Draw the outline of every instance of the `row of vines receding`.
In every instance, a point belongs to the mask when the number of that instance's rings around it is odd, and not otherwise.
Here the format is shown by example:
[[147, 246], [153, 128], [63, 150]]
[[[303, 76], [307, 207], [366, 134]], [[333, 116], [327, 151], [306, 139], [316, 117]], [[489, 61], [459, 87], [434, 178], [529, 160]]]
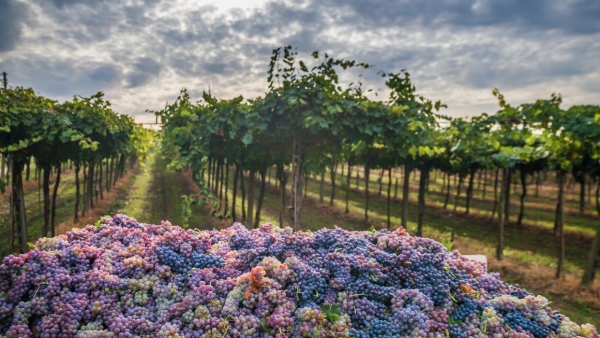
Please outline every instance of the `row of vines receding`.
[[[34, 165], [43, 193], [43, 226], [39, 237], [54, 236], [57, 224], [56, 217], [56, 204], [58, 188], [61, 181], [61, 172], [68, 168], [74, 169], [76, 193], [74, 207], [74, 222], [94, 206], [94, 195], [109, 190], [116, 180], [124, 174], [127, 161], [130, 165], [139, 157], [143, 157], [148, 152], [154, 132], [137, 125], [131, 117], [115, 113], [101, 92], [89, 97], [75, 96], [72, 100], [61, 103], [38, 95], [32, 89], [18, 87], [14, 89], [0, 89], [0, 151], [2, 159], [0, 190], [8, 193], [9, 211], [8, 217], [10, 229], [2, 229], [3, 238], [9, 237], [7, 247], [2, 251], [15, 252], [28, 252], [28, 241], [37, 239], [28, 237], [28, 226], [23, 183], [24, 176], [29, 179], [30, 166]], [[54, 174], [53, 192], [50, 192], [51, 175]], [[80, 182], [80, 175], [83, 171], [83, 182]]]
[[[502, 260], [504, 249], [504, 229], [508, 215], [511, 176], [520, 173], [522, 183], [526, 177], [555, 171], [558, 184], [555, 230], [559, 243], [557, 277], [563, 273], [565, 260], [564, 211], [564, 190], [568, 174], [579, 182], [600, 181], [600, 110], [599, 106], [581, 105], [563, 109], [561, 97], [554, 94], [548, 99], [512, 106], [497, 89], [493, 93], [499, 101], [499, 110], [493, 114], [484, 114], [470, 119], [446, 117], [438, 112], [445, 105], [419, 95], [407, 72], [391, 73], [379, 72], [389, 92], [388, 100], [372, 100], [358, 78], [354, 83], [342, 84], [337, 72], [355, 69], [368, 72], [374, 67], [368, 64], [334, 58], [316, 51], [310, 61], [302, 61], [290, 46], [274, 50], [267, 73], [269, 91], [262, 97], [246, 101], [241, 96], [229, 100], [218, 99], [207, 93], [195, 105], [184, 89], [175, 102], [156, 113], [163, 125], [162, 149], [174, 169], [190, 169], [202, 192], [201, 203], [211, 203], [216, 217], [241, 220], [257, 228], [264, 198], [266, 171], [274, 167], [281, 194], [279, 221], [281, 225], [288, 210], [296, 231], [300, 229], [303, 185], [307, 174], [324, 175], [329, 168], [334, 195], [336, 167], [346, 164], [349, 187], [351, 167], [363, 167], [366, 189], [365, 220], [369, 217], [369, 175], [373, 168], [389, 174], [388, 193], [392, 183], [391, 170], [402, 166], [404, 173], [401, 201], [401, 226], [406, 227], [408, 214], [409, 178], [412, 171], [419, 172], [418, 213], [417, 236], [422, 235], [427, 186], [431, 171], [443, 172], [448, 186], [445, 205], [450, 197], [450, 176], [459, 177], [454, 206], [466, 179], [467, 214], [473, 193], [474, 177], [479, 173], [496, 172], [496, 186], [499, 196], [493, 208], [498, 217], [498, 235], [497, 258]], [[600, 248], [600, 228], [592, 245], [583, 282], [588, 284], [593, 280]], [[242, 193], [242, 215], [236, 215], [236, 196]], [[227, 194], [230, 173], [234, 175], [231, 200]], [[260, 180], [256, 211], [254, 186], [256, 179]], [[517, 225], [522, 224], [524, 191]], [[392, 226], [389, 215], [391, 201], [388, 194], [388, 227]], [[288, 184], [291, 203], [286, 203]]]

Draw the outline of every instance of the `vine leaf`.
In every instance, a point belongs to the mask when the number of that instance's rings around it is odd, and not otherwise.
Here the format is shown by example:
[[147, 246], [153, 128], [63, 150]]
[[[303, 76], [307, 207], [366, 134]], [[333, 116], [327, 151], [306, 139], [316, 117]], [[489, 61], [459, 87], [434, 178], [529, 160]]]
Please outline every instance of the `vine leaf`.
[[264, 317], [260, 319], [260, 321], [261, 329], [269, 334], [271, 334], [272, 330], [273, 329], [266, 326], [266, 319]]
[[451, 241], [449, 241], [444, 238], [443, 237], [441, 242], [444, 247], [449, 251], [451, 251], [454, 243]]
[[337, 321], [341, 315], [341, 309], [339, 305], [337, 304], [329, 304], [331, 305], [326, 305], [322, 308], [322, 312], [325, 314], [328, 321], [333, 322]]

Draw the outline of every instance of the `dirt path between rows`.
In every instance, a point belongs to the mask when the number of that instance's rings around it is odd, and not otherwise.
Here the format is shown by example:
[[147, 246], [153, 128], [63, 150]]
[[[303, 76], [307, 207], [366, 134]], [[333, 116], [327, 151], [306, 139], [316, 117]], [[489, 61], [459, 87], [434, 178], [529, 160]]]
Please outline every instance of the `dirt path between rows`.
[[89, 210], [85, 216], [80, 216], [78, 223], [74, 223], [72, 217], [58, 225], [56, 231], [56, 235], [61, 235], [75, 228], [81, 228], [87, 226], [85, 225], [93, 224], [101, 217], [106, 214], [107, 211], [112, 204], [120, 198], [124, 198], [121, 194], [122, 187], [127, 186], [132, 175], [139, 173], [140, 165], [137, 163], [121, 177], [113, 187], [112, 185], [110, 192], [104, 192], [104, 199], [99, 199], [94, 202], [94, 208]]

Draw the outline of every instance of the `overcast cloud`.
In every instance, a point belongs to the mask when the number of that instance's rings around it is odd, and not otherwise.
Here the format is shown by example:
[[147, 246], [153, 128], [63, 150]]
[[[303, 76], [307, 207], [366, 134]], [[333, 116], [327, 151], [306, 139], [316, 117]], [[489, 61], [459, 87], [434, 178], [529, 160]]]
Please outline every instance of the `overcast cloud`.
[[[455, 116], [475, 115], [484, 111], [493, 112], [498, 108], [490, 90], [497, 86], [514, 104], [548, 97], [554, 92], [562, 94], [566, 106], [574, 104], [600, 104], [600, 0], [431, 0], [378, 0], [270, 1], [252, 0], [228, 2], [168, 0], [0, 0], [0, 70], [9, 73], [9, 85], [32, 87], [41, 94], [61, 101], [75, 94], [88, 95], [103, 90], [117, 111], [133, 115], [138, 121], [149, 122], [155, 119], [143, 111], [161, 109], [167, 101], [173, 101], [182, 87], [187, 87], [196, 99], [210, 86], [212, 94], [227, 99], [241, 94], [248, 99], [263, 94], [267, 91], [266, 72], [271, 51], [278, 46], [292, 44], [304, 56], [318, 49], [335, 56], [376, 64], [376, 69], [396, 72], [405, 69], [410, 72], [419, 92], [432, 99], [441, 100], [449, 106], [445, 113]], [[366, 88], [383, 89], [383, 82], [373, 71], [364, 75]]]

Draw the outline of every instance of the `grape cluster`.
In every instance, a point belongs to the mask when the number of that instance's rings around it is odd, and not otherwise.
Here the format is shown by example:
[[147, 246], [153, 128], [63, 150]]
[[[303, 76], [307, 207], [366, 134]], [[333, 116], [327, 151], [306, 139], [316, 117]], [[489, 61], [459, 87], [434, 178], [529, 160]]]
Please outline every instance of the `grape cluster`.
[[186, 275], [192, 268], [200, 269], [218, 267], [222, 267], [224, 264], [224, 260], [220, 255], [214, 254], [205, 254], [192, 251], [189, 253], [185, 247], [181, 250], [184, 253], [179, 253], [167, 246], [168, 247], [158, 247], [156, 250], [157, 255], [161, 263], [169, 266], [173, 272]]
[[600, 338], [593, 325], [578, 325], [549, 307], [546, 299], [501, 281], [498, 274], [488, 274], [480, 263], [465, 259], [456, 251], [447, 251], [441, 244], [429, 239], [409, 236], [403, 228], [394, 231], [352, 232], [341, 229], [324, 229], [314, 233], [279, 229], [270, 224], [249, 231], [239, 223], [220, 231], [185, 230], [166, 222], [157, 225], [141, 223], [123, 214], [106, 219], [98, 226], [88, 226], [57, 237], [39, 239], [34, 250], [22, 255], [5, 257], [0, 268], [0, 336], [13, 337], [317, 337], [587, 337]]

